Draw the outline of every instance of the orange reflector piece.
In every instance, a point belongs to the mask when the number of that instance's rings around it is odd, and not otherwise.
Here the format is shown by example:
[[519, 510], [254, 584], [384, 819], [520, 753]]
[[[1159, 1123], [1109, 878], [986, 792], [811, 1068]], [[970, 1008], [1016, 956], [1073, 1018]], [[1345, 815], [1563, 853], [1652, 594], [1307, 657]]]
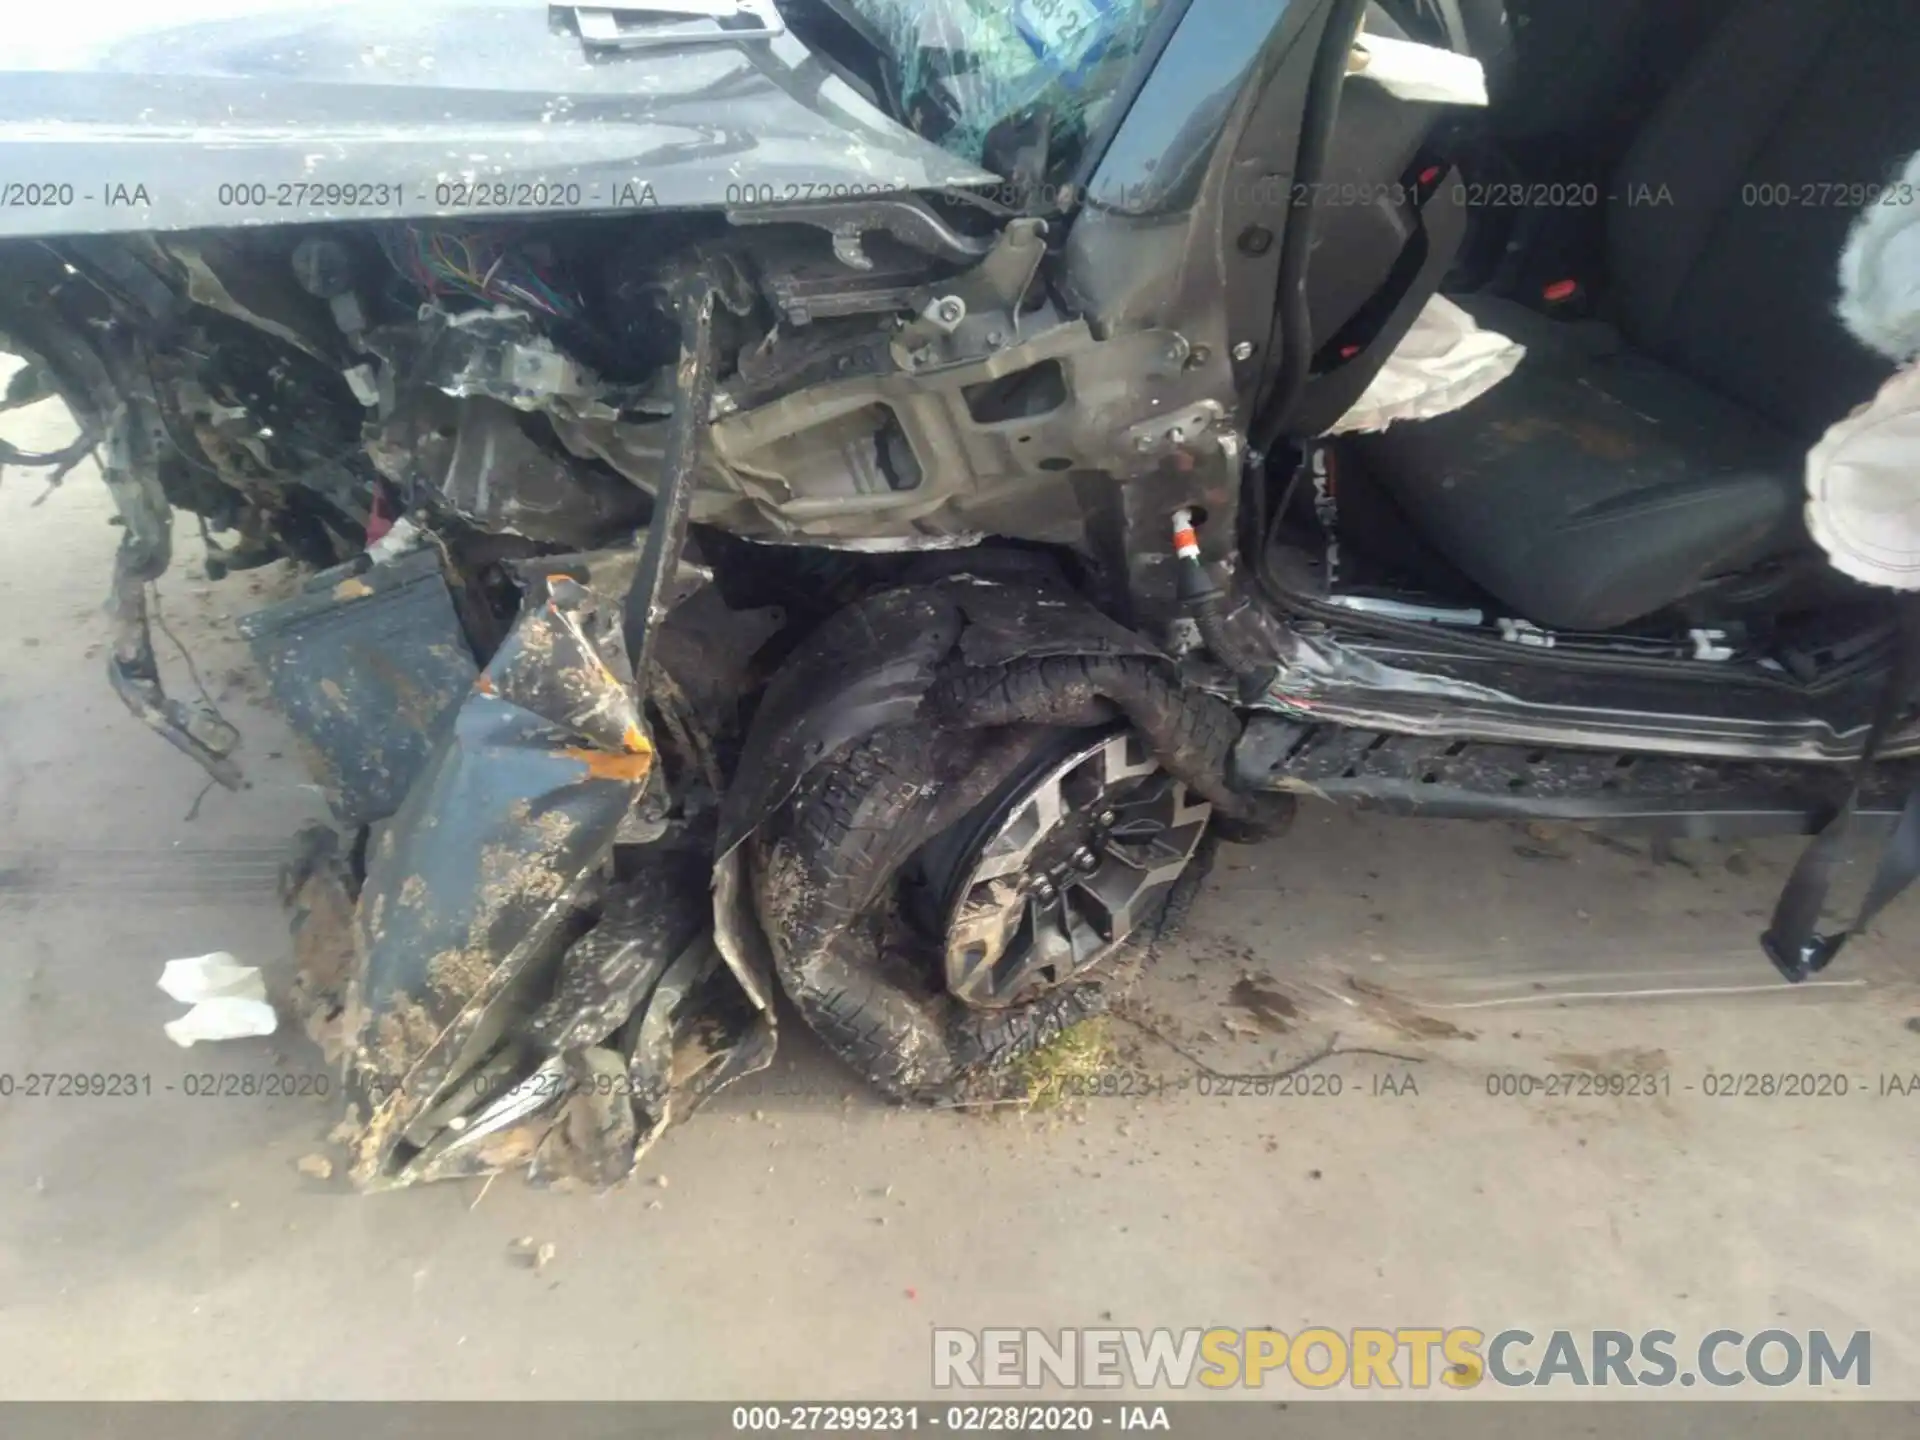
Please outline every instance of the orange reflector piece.
[[594, 778], [625, 781], [637, 783], [646, 779], [650, 771], [653, 757], [650, 751], [635, 753], [613, 753], [587, 748], [569, 748], [560, 753], [585, 764], [588, 775]]

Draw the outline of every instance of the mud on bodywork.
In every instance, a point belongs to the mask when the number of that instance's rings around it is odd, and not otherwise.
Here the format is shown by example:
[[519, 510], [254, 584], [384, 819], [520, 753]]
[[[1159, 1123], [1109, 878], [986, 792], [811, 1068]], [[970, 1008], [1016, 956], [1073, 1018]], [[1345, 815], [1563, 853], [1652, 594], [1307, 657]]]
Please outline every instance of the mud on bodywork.
[[453, 607], [438, 552], [427, 546], [383, 564], [337, 567], [314, 576], [294, 598], [237, 620], [280, 708], [304, 745], [304, 755], [341, 823], [357, 825], [385, 819], [396, 811], [428, 761], [438, 729], [477, 677], [473, 657]]
[[[1178, 610], [1166, 517], [1203, 506], [1209, 560], [1231, 555], [1248, 442], [1240, 415], [1265, 363], [1260, 297], [1230, 299], [1219, 198], [1252, 106], [1241, 82], [1276, 71], [1292, 23], [1219, 5], [1120, 5], [1092, 34], [979, 15], [943, 37], [911, 24], [913, 7], [782, 5], [769, 34], [708, 33], [667, 47], [606, 41], [604, 13], [447, 0], [430, 7], [117, 18], [97, 36], [28, 25], [0, 109], [0, 144], [26, 172], [54, 145], [86, 176], [134, 155], [192, 173], [130, 209], [9, 210], [0, 224], [0, 334], [70, 403], [126, 527], [113, 583], [113, 684], [134, 712], [226, 785], [241, 785], [236, 733], [214, 712], [166, 695], [146, 627], [179, 510], [199, 517], [208, 578], [285, 559], [318, 577], [294, 600], [242, 622], [341, 827], [303, 840], [287, 878], [307, 1028], [348, 1069], [356, 1182], [371, 1188], [527, 1164], [537, 1175], [612, 1184], [668, 1122], [770, 1056], [782, 989], [866, 1076], [899, 1098], [950, 1098], [1101, 1000], [1091, 978], [1015, 1013], [969, 1016], [932, 983], [890, 900], [921, 843], [988, 800], [1063, 731], [1122, 726], [1219, 817], [1271, 818], [1224, 783], [1238, 719], [1157, 647]], [[1136, 72], [1177, 24], [1219, 51], [1222, 14], [1236, 37], [1198, 97], [1141, 105]], [[1139, 166], [1144, 136], [1178, 135], [1173, 188], [1096, 174], [1108, 146]], [[872, 1005], [850, 1015], [834, 967], [854, 971]], [[271, 204], [290, 165], [313, 203]], [[0, 458], [60, 472], [68, 456]]]
[[655, 760], [625, 661], [617, 613], [580, 582], [559, 575], [542, 587], [470, 690], [399, 811], [376, 831], [356, 900], [335, 846], [320, 844], [289, 882], [310, 1032], [344, 1052], [355, 1132], [352, 1178], [365, 1189], [479, 1173], [530, 1161], [536, 1174], [603, 1185], [621, 1179], [674, 1113], [771, 1055], [772, 1023], [743, 996], [712, 945], [706, 890], [709, 847], [684, 835], [626, 852], [623, 865], [609, 866], [616, 840], [640, 803]]
[[[989, 797], [1050, 732], [1125, 721], [1196, 792], [1237, 813], [1224, 759], [1239, 722], [1223, 702], [1182, 685], [1172, 660], [1097, 608], [1036, 550], [989, 549], [915, 585], [909, 563], [847, 561], [847, 605], [804, 641], [761, 698], [751, 730], [724, 714], [765, 678], [748, 665], [730, 689], [719, 656], [658, 622], [697, 610], [655, 563], [673, 568], [688, 515], [735, 513], [715, 466], [727, 466], [725, 422], [699, 424], [728, 393], [684, 383], [677, 394], [600, 381], [519, 318], [470, 309], [454, 324], [435, 305], [404, 335], [356, 331], [359, 358], [329, 378], [303, 346], [271, 348], [264, 381], [225, 365], [237, 309], [261, 319], [231, 270], [215, 308], [170, 288], [187, 242], [47, 252], [42, 301], [8, 317], [8, 335], [56, 374], [93, 444], [127, 526], [112, 588], [118, 625], [111, 678], [136, 713], [226, 784], [238, 784], [237, 736], [213, 713], [172, 700], [161, 688], [147, 628], [149, 585], [167, 568], [174, 505], [206, 519], [208, 573], [292, 557], [319, 571], [304, 593], [242, 623], [345, 833], [305, 843], [287, 879], [308, 1032], [346, 1067], [352, 1178], [368, 1190], [525, 1166], [531, 1175], [607, 1186], [625, 1177], [654, 1138], [722, 1085], [770, 1062], [782, 990], [854, 1067], [900, 1100], [955, 1100], [1104, 1001], [1109, 975], [1006, 1014], [973, 1015], [925, 971], [923, 946], [877, 909], [915, 849]], [[855, 492], [811, 513], [882, 540], [940, 547], [971, 539], [976, 498], [1039, 539], [1128, 536], [1165, 501], [1197, 493], [1229, 509], [1238, 452], [1230, 435], [1196, 441], [1184, 470], [1162, 442], [1098, 433], [1123, 387], [1147, 374], [1157, 402], [1183, 371], [1150, 331], [1095, 341], [1083, 324], [1029, 311], [1025, 337], [918, 336], [880, 392], [894, 397], [893, 422], [862, 432], [833, 428], [841, 399], [789, 415], [877, 455], [910, 504]], [[714, 274], [700, 291], [702, 344], [720, 346], [739, 386], [738, 342], [757, 301], [725, 254], [662, 269], [663, 298], [679, 306], [689, 277]], [[983, 489], [961, 447], [902, 471], [918, 437], [974, 427], [1010, 453], [1021, 405], [1053, 407], [1031, 418], [1032, 474], [1004, 475]], [[1011, 336], [1038, 260], [1036, 227], [959, 291]], [[1072, 499], [1084, 488], [1044, 452], [1078, 447], [1141, 482], [1094, 509], [1121, 512], [1110, 526]], [[1028, 345], [1089, 385], [1086, 405], [1022, 397]], [[646, 463], [604, 464], [589, 436], [646, 436]], [[728, 584], [751, 588], [755, 570], [805, 570], [732, 552]], [[848, 856], [849, 807], [887, 844]], [[623, 619], [644, 620], [641, 674], [631, 671]], [[345, 424], [337, 401], [348, 390], [370, 415]]]
[[[1018, 1010], [974, 1011], [943, 991], [933, 953], [889, 897], [917, 851], [992, 795], [1062, 729], [1129, 724], [1160, 764], [1237, 817], [1277, 823], [1291, 802], [1241, 797], [1224, 784], [1225, 755], [1240, 726], [1224, 702], [1178, 686], [1172, 662], [1042, 573], [1011, 581], [960, 574], [935, 583], [885, 588], [833, 616], [787, 658], [762, 695], [719, 804], [680, 803], [637, 844], [619, 843], [654, 809], [655, 758], [612, 603], [592, 587], [562, 575], [532, 590], [513, 629], [468, 693], [397, 814], [373, 830], [358, 893], [340, 842], [315, 843], [288, 883], [310, 1033], [347, 1065], [356, 1183], [369, 1189], [525, 1166], [536, 1179], [617, 1184], [658, 1134], [724, 1084], [771, 1061], [778, 992], [859, 1073], [896, 1100], [955, 1102], [990, 1094], [1005, 1069], [1072, 1023], [1102, 1010], [1125, 965], [1109, 966]], [[1208, 866], [1205, 845], [1172, 894], [1132, 935], [1140, 954], [1176, 926]], [[727, 744], [724, 718], [684, 698], [675, 729]], [[662, 731], [674, 687], [652, 686], [652, 713]], [[697, 790], [701, 768], [682, 757], [681, 781]]]

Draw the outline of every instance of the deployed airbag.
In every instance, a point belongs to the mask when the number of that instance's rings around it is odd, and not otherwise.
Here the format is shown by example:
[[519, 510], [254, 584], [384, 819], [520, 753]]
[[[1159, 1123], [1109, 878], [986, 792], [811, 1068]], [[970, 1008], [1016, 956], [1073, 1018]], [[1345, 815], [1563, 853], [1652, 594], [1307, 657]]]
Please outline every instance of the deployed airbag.
[[1328, 432], [1334, 434], [1383, 431], [1396, 422], [1427, 419], [1447, 414], [1470, 404], [1512, 374], [1526, 354], [1526, 348], [1493, 331], [1482, 329], [1466, 311], [1440, 295], [1431, 298], [1405, 337], [1355, 405]]
[[1840, 317], [1863, 344], [1909, 366], [1886, 383], [1873, 400], [1830, 428], [1807, 458], [1807, 528], [1838, 570], [1865, 583], [1905, 590], [1920, 589], [1920, 187], [1920, 155], [1914, 156], [1880, 202], [1867, 207], [1856, 225], [1841, 263]]

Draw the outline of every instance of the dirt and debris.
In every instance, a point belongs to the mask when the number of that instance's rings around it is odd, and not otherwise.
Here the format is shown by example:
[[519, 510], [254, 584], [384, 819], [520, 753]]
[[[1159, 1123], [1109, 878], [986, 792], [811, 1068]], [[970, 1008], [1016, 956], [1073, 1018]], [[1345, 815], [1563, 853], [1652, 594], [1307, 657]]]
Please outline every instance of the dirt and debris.
[[500, 1130], [484, 1139], [475, 1153], [482, 1167], [495, 1170], [511, 1169], [531, 1162], [551, 1127], [550, 1119], [538, 1119]]
[[522, 1236], [511, 1242], [508, 1248], [509, 1258], [512, 1263], [536, 1271], [542, 1270], [556, 1258], [557, 1246], [552, 1241], [538, 1242], [531, 1236]]
[[[440, 996], [461, 1006], [481, 990], [493, 970], [493, 957], [485, 950], [469, 947], [441, 951], [428, 962], [427, 971], [429, 983]], [[407, 890], [403, 885], [402, 893], [403, 901]]]
[[1523, 838], [1512, 847], [1514, 855], [1523, 859], [1541, 861], [1569, 861], [1575, 859], [1574, 830], [1569, 826], [1548, 822], [1532, 821], [1522, 827]]
[[358, 957], [351, 876], [333, 830], [312, 825], [296, 836], [293, 854], [281, 872], [280, 895], [290, 915], [295, 969], [289, 995], [289, 1006], [332, 1067], [340, 1065], [353, 1048], [367, 1016], [357, 986]]
[[1475, 1039], [1475, 1034], [1436, 1016], [1424, 1012], [1408, 1001], [1383, 987], [1355, 976], [1349, 976], [1346, 983], [1349, 991], [1367, 1002], [1366, 1008], [1389, 1027], [1411, 1037], [1423, 1039]]
[[372, 1029], [372, 1043], [361, 1048], [356, 1057], [358, 1063], [368, 1066], [388, 1080], [402, 1080], [440, 1036], [441, 1030], [425, 1006], [411, 996], [398, 995], [388, 998]]
[[627, 1063], [625, 1056], [602, 1046], [570, 1053], [566, 1058], [566, 1072], [573, 1084], [557, 1120], [547, 1132], [535, 1153], [531, 1178], [542, 1184], [575, 1182], [604, 1190], [628, 1178], [637, 1159], [639, 1128], [629, 1090]]
[[[522, 844], [500, 844], [486, 847], [481, 853], [479, 884], [482, 898], [493, 908], [523, 896], [530, 900], [553, 901], [563, 897], [573, 879], [555, 868], [554, 859], [564, 843], [564, 834], [554, 840], [537, 827], [533, 833], [541, 836], [537, 849], [530, 851]], [[543, 819], [564, 818], [550, 815]]]
[[302, 1174], [321, 1181], [332, 1179], [334, 1171], [334, 1162], [326, 1156], [316, 1153], [311, 1153], [301, 1157], [296, 1163], [296, 1169]]
[[1547, 1057], [1551, 1062], [1574, 1071], [1597, 1074], [1654, 1073], [1670, 1069], [1671, 1059], [1664, 1049], [1644, 1047], [1623, 1047], [1599, 1053], [1572, 1051], [1553, 1052]]
[[364, 556], [311, 576], [289, 597], [239, 618], [237, 629], [248, 642], [272, 703], [285, 715], [337, 821], [348, 826], [379, 821], [395, 813], [428, 759], [441, 718], [456, 707], [476, 676], [472, 655], [461, 633], [447, 576], [437, 553], [424, 552], [369, 566]]
[[1252, 1015], [1259, 1028], [1270, 1033], [1283, 1034], [1290, 1032], [1301, 1016], [1301, 1007], [1293, 998], [1278, 988], [1278, 983], [1269, 975], [1256, 976], [1246, 973], [1231, 987], [1228, 998], [1231, 1003]]
[[[615, 669], [623, 660], [617, 615], [601, 614], [594, 594], [571, 580], [553, 580], [543, 602], [526, 606], [457, 710], [416, 783], [446, 803], [400, 811], [371, 851], [358, 920], [366, 987], [376, 1014], [356, 1053], [348, 1087], [369, 1103], [368, 1133], [359, 1145], [354, 1177], [363, 1185], [474, 1173], [497, 1160], [531, 1158], [535, 1169], [603, 1184], [617, 1182], [633, 1159], [619, 1132], [635, 1123], [616, 1079], [625, 1057], [594, 1058], [593, 1095], [538, 1095], [502, 1125], [464, 1141], [451, 1113], [432, 1112], [435, 1094], [455, 1077], [465, 1045], [497, 1042], [505, 1015], [494, 1008], [503, 998], [516, 1007], [539, 997], [517, 982], [542, 980], [542, 962], [606, 859], [651, 758], [631, 684]], [[615, 774], [581, 763], [583, 739], [592, 753], [624, 757]], [[568, 1055], [568, 1089], [579, 1086], [576, 1048], [553, 1046], [548, 1053]], [[580, 1041], [594, 1045], [626, 1017]], [[432, 1128], [408, 1133], [421, 1120]]]
[[1114, 1070], [1117, 1051], [1109, 1018], [1102, 1016], [1067, 1027], [1045, 1045], [1016, 1062], [1011, 1075], [1013, 1099], [1031, 1110], [1045, 1110], [1098, 1093], [1101, 1077]]

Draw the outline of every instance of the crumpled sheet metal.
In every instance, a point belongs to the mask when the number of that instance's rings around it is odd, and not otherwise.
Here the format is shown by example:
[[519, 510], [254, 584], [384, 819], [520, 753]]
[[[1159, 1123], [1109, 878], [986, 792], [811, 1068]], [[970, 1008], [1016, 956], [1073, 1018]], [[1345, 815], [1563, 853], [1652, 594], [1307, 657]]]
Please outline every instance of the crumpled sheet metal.
[[516, 535], [551, 544], [590, 546], [610, 536], [628, 534], [646, 514], [646, 495], [630, 484], [554, 458], [525, 432], [520, 412], [504, 401], [477, 394], [457, 399], [436, 395], [410, 397], [407, 405], [383, 423], [368, 449], [383, 475], [408, 495], [430, 488], [446, 506], [483, 531]]
[[430, 547], [367, 566], [343, 566], [315, 577], [293, 598], [240, 617], [236, 625], [268, 680], [276, 704], [294, 731], [339, 823], [363, 825], [395, 814], [432, 754], [436, 733], [471, 687], [478, 673], [452, 604], [438, 551]]
[[[568, 952], [582, 969], [622, 948], [629, 951], [635, 988], [651, 985], [616, 1033], [599, 1042], [545, 1055], [529, 1072], [490, 1071], [486, 1105], [470, 1107], [436, 1136], [407, 1167], [404, 1182], [474, 1177], [525, 1164], [534, 1184], [572, 1183], [605, 1189], [630, 1177], [640, 1157], [672, 1121], [683, 1120], [720, 1087], [770, 1065], [777, 1042], [773, 1019], [749, 1000], [717, 953], [706, 929], [678, 955], [664, 948], [664, 930], [654, 926], [639, 936], [599, 937], [592, 930]], [[524, 1058], [525, 1050], [509, 1050], [508, 1058]]]
[[504, 1047], [475, 1085], [487, 1102], [452, 1114], [405, 1170], [407, 1182], [468, 1178], [524, 1164], [533, 1183], [611, 1187], [630, 1177], [640, 1157], [672, 1121], [684, 1119], [725, 1084], [770, 1065], [777, 1044], [773, 1017], [750, 1001], [717, 953], [708, 927], [703, 883], [707, 847], [664, 844], [641, 851], [639, 874], [610, 891], [600, 920], [566, 950], [552, 994], [525, 1025], [521, 1042]]
[[638, 1159], [672, 1122], [684, 1120], [724, 1085], [770, 1065], [777, 1044], [773, 1017], [750, 1002], [703, 930], [701, 939], [666, 965], [644, 1007], [635, 1013], [612, 1045], [569, 1052], [566, 1062], [575, 1082], [561, 1112], [538, 1147], [530, 1173], [536, 1183], [569, 1180], [603, 1189], [629, 1177]]
[[570, 945], [562, 959], [549, 997], [526, 1023], [526, 1034], [545, 1051], [566, 1053], [598, 1045], [612, 1035], [651, 997], [668, 967], [691, 948], [704, 942], [709, 928], [707, 858], [703, 847], [662, 843], [646, 848], [642, 865], [635, 877], [609, 891], [594, 926]]
[[623, 664], [618, 625], [596, 614], [588, 590], [566, 580], [550, 586], [545, 604], [529, 604], [455, 716], [453, 726], [396, 815], [372, 847], [356, 915], [359, 948], [366, 959], [357, 997], [369, 1013], [349, 1064], [349, 1093], [364, 1120], [351, 1172], [363, 1188], [412, 1179], [400, 1149], [428, 1139], [409, 1130], [430, 1108], [447, 1104], [446, 1090], [474, 1083], [464, 1072], [502, 1037], [513, 1007], [500, 1001], [554, 945], [586, 881], [608, 856], [620, 824], [645, 782], [653, 759], [630, 682], [614, 668]]

